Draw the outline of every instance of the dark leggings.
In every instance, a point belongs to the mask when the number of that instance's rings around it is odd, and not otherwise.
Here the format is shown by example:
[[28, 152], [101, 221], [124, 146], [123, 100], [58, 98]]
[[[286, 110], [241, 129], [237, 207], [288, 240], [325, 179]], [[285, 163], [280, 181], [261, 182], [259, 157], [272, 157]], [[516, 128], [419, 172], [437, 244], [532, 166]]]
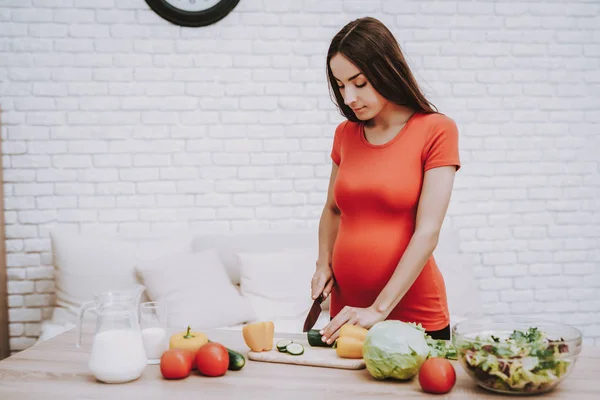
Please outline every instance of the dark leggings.
[[440, 330], [434, 331], [426, 331], [426, 333], [434, 339], [450, 340], [451, 336], [450, 325], [449, 325], [444, 328]]

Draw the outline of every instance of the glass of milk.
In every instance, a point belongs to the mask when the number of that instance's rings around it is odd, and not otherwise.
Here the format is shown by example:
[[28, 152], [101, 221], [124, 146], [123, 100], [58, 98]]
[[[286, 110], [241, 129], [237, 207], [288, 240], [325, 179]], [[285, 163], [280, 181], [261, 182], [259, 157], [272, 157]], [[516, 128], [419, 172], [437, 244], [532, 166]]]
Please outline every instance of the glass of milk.
[[149, 364], [159, 364], [163, 352], [168, 349], [168, 344], [169, 340], [167, 330], [167, 309], [166, 304], [159, 302], [146, 302], [140, 304], [140, 325], [144, 347]]

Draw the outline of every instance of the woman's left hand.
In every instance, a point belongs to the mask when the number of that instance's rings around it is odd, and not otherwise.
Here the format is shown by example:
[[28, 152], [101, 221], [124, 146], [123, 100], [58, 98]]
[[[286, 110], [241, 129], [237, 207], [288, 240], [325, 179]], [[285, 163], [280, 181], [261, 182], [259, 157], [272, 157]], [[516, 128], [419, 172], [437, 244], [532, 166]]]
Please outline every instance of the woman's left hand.
[[368, 329], [377, 323], [384, 320], [386, 316], [376, 310], [372, 307], [362, 308], [346, 306], [330, 321], [328, 325], [323, 328], [320, 332], [323, 336], [322, 340], [330, 344], [334, 342], [339, 337], [339, 329], [346, 323], [359, 326]]

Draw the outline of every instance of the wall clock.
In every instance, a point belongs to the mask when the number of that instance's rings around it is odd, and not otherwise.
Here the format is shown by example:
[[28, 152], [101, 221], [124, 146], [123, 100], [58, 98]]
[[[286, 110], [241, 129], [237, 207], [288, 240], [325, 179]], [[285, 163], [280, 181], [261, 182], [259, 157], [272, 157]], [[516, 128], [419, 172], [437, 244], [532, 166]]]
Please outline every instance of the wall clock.
[[215, 23], [223, 18], [232, 11], [235, 6], [239, 3], [239, 0], [145, 0], [152, 10], [164, 19], [179, 26], [197, 27], [209, 25]]

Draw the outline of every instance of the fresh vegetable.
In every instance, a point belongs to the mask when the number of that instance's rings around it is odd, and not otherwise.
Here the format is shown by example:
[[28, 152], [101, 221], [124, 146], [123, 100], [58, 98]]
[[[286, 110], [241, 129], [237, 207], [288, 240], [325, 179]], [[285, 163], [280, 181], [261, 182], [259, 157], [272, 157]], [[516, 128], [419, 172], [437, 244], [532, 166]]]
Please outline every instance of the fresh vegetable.
[[365, 339], [368, 333], [368, 330], [359, 326], [348, 324], [344, 324], [340, 329], [338, 338], [335, 343], [335, 347], [337, 355], [342, 358], [346, 358], [359, 359], [363, 357], [363, 347]]
[[352, 337], [357, 339], [360, 341], [364, 341], [368, 333], [368, 330], [362, 327], [346, 323], [340, 329], [339, 337]]
[[354, 337], [348, 336], [339, 337], [336, 342], [336, 352], [339, 357], [344, 358], [358, 359], [363, 358], [363, 348], [364, 342]]
[[304, 352], [304, 348], [301, 344], [293, 342], [286, 346], [286, 352], [290, 354], [295, 356], [302, 355]]
[[365, 340], [363, 350], [363, 356], [368, 371], [375, 379], [384, 379], [389, 378], [401, 380], [408, 380], [416, 375], [429, 354], [429, 348], [426, 341], [424, 329], [417, 325], [395, 320], [387, 320], [375, 324], [369, 331]]
[[299, 343], [294, 342], [288, 339], [284, 339], [277, 342], [276, 346], [279, 352], [288, 353], [295, 356], [298, 355], [302, 355], [304, 352], [304, 346]]
[[228, 369], [234, 371], [238, 371], [242, 369], [245, 365], [246, 361], [244, 356], [240, 353], [233, 350], [229, 348], [226, 348], [229, 356], [229, 362]]
[[242, 329], [243, 338], [245, 342], [252, 351], [259, 352], [272, 350], [273, 346], [274, 328], [274, 324], [271, 320], [267, 322], [259, 322], [245, 325]]
[[191, 327], [188, 325], [187, 331], [174, 334], [170, 337], [169, 344], [169, 349], [181, 349], [190, 351], [195, 354], [195, 352], [209, 341], [207, 336], [201, 332], [191, 331]]
[[457, 354], [456, 350], [449, 341], [434, 339], [430, 335], [426, 335], [427, 344], [428, 344], [430, 351], [429, 358], [442, 357], [453, 360], [457, 360]]
[[450, 362], [444, 358], [434, 357], [426, 360], [422, 365], [419, 371], [419, 382], [424, 391], [428, 393], [439, 394], [448, 393], [454, 386], [456, 382], [456, 373], [454, 368]]
[[279, 352], [286, 352], [286, 346], [292, 343], [292, 340], [286, 339], [282, 340], [281, 340], [275, 344]]
[[183, 379], [190, 375], [192, 368], [192, 354], [190, 351], [181, 349], [170, 349], [163, 352], [160, 361], [160, 369], [162, 376], [166, 379]]
[[507, 337], [501, 339], [499, 335], [479, 335], [475, 339], [456, 344], [460, 361], [472, 372], [482, 385], [491, 389], [507, 391], [532, 393], [545, 391], [557, 384], [561, 377], [566, 374], [571, 366], [571, 361], [564, 358], [563, 353], [569, 353], [568, 345], [555, 340], [550, 340], [545, 333], [531, 326], [526, 332], [515, 330]]
[[324, 336], [320, 334], [319, 330], [315, 329], [312, 329], [307, 332], [307, 339], [310, 346], [317, 347], [331, 347], [335, 344], [329, 344], [325, 342], [322, 341], [322, 336]]
[[229, 352], [224, 346], [216, 342], [211, 342], [202, 346], [196, 353], [196, 362], [198, 371], [203, 375], [213, 377], [221, 376], [225, 374], [229, 366]]

